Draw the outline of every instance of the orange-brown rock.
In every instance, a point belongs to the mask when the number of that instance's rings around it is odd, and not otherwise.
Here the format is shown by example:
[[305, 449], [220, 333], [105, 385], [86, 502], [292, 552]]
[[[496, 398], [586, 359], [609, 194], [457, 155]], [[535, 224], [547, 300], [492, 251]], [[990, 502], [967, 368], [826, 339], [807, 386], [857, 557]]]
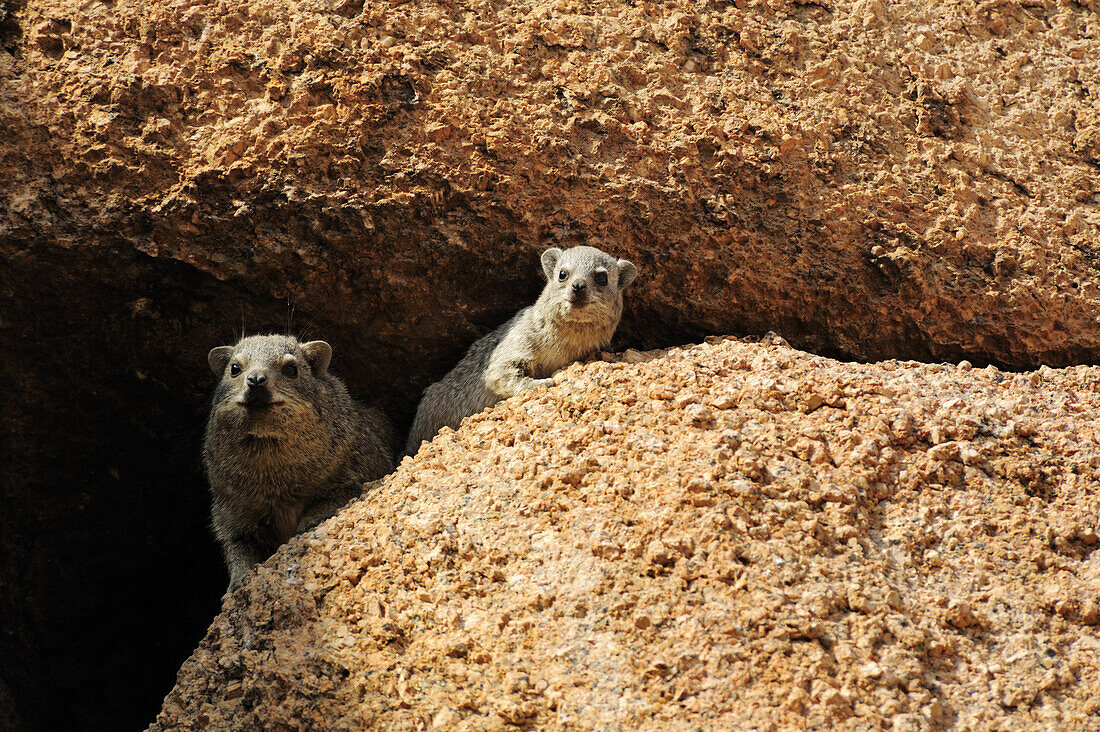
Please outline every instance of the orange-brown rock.
[[774, 344], [713, 340], [707, 344], [571, 366], [556, 387], [515, 397], [443, 434], [362, 499], [312, 533], [291, 541], [229, 597], [150, 729], [674, 729], [1100, 729], [1100, 580], [1097, 475], [1100, 458], [1100, 372], [1095, 366], [1012, 374], [997, 370], [888, 361], [871, 365], [843, 364]]
[[1100, 351], [1096, 249], [1100, 227], [1100, 25], [1097, 1], [743, 0], [642, 1], [260, 0], [0, 0], [0, 326], [8, 388], [0, 415], [0, 459], [8, 479], [0, 489], [0, 674], [31, 727], [134, 726], [147, 719], [214, 611], [224, 578], [205, 525], [207, 499], [195, 457], [209, 383], [202, 355], [245, 330], [305, 330], [335, 345], [334, 366], [355, 390], [406, 422], [423, 387], [453, 365], [469, 343], [535, 297], [540, 247], [585, 242], [633, 259], [644, 273], [629, 297], [619, 345], [646, 348], [690, 342], [707, 334], [779, 332], [802, 349], [859, 359], [969, 360], [1019, 369], [1093, 362]]
[[343, 328], [364, 358], [362, 377], [385, 378], [393, 362], [418, 365], [409, 383], [387, 385], [405, 402], [458, 354], [480, 326], [496, 323], [537, 289], [536, 249], [544, 244], [582, 241], [632, 257], [646, 271], [624, 331], [635, 340], [683, 342], [685, 333], [777, 330], [798, 346], [861, 357], [970, 357], [1019, 367], [1093, 360], [1100, 351], [1095, 243], [1100, 222], [1100, 22], [1093, 2], [792, 2], [486, 2], [395, 1], [105, 2], [31, 1], [15, 16], [21, 34], [1, 63], [7, 209], [0, 218], [7, 255], [64, 247], [178, 261], [214, 280], [231, 282], [262, 302], [291, 299], [322, 322]]

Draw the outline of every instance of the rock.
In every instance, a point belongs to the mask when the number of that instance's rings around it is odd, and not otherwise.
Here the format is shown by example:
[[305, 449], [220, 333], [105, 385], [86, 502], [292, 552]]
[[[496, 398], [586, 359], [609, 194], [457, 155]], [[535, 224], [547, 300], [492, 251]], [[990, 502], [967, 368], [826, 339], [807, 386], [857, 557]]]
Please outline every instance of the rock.
[[[245, 331], [306, 331], [335, 345], [334, 367], [353, 389], [407, 423], [422, 389], [453, 365], [472, 341], [535, 297], [540, 248], [588, 243], [628, 256], [641, 267], [615, 348], [633, 347], [633, 359], [713, 333], [757, 334], [777, 352], [792, 346], [864, 361], [897, 358], [1027, 368], [1096, 362], [1100, 351], [1094, 248], [1099, 232], [1100, 116], [1087, 90], [1100, 88], [1094, 2], [1047, 4], [1038, 9], [974, 3], [951, 11], [915, 0], [626, 3], [598, 0], [579, 6], [530, 2], [452, 5], [420, 0], [215, 3], [60, 0], [0, 1], [0, 310], [7, 383], [0, 458], [10, 479], [0, 506], [1, 671], [33, 725], [135, 728], [149, 717], [216, 608], [225, 577], [207, 530], [207, 495], [194, 457], [211, 382], [202, 354]], [[723, 412], [802, 400], [807, 412], [847, 420], [845, 390], [787, 393], [754, 383], [709, 403]], [[913, 478], [960, 486], [985, 464], [909, 465]], [[1052, 465], [1016, 464], [1033, 495], [1053, 496]], [[806, 437], [820, 466], [844, 460], [855, 447]], [[753, 476], [781, 479], [783, 467], [744, 454]], [[856, 538], [852, 523], [815, 529]], [[850, 491], [880, 491], [856, 475]]]
[[[1100, 513], [1093, 464], [1100, 464], [1100, 436], [1091, 417], [1100, 407], [1097, 367], [1049, 371], [1039, 384], [1005, 379], [995, 372], [893, 362], [854, 364], [732, 339], [712, 340], [704, 352], [688, 346], [645, 361], [609, 359], [571, 366], [560, 374], [563, 383], [599, 385], [599, 401], [586, 388], [536, 390], [500, 404], [429, 444], [372, 492], [309, 536], [295, 539], [255, 572], [219, 615], [178, 678], [151, 730], [198, 729], [204, 713], [227, 728], [299, 724], [302, 719], [338, 720], [355, 729], [484, 728], [493, 720], [541, 729], [736, 728], [736, 719], [763, 728], [820, 728], [858, 718], [910, 730], [945, 724], [1027, 728], [1041, 693], [1044, 713], [1064, 728], [1089, 727], [1100, 666], [1094, 616], [1095, 562], [1077, 518]], [[728, 410], [768, 472], [752, 477], [729, 458], [729, 434], [674, 417], [650, 393], [661, 386], [689, 406], [711, 404], [719, 393], [737, 393], [763, 378], [796, 380], [824, 393], [845, 388], [849, 409], [803, 412], [799, 400], [736, 405]], [[1030, 438], [987, 430], [966, 444], [991, 472], [969, 474], [947, 491], [923, 472], [933, 430], [954, 431], [962, 407], [976, 412], [1013, 414], [1042, 424]], [[1020, 551], [1048, 534], [1068, 541], [1050, 565], [1021, 560]], [[814, 463], [794, 435], [860, 455], [851, 461]], [[1014, 465], [1043, 461], [1055, 486], [1036, 493]], [[902, 409], [914, 437], [896, 441], [888, 425]], [[855, 445], [892, 444], [896, 459], [883, 462]], [[561, 480], [578, 462], [598, 462], [581, 483]], [[891, 377], [902, 389], [886, 400], [871, 386]], [[848, 487], [822, 502], [822, 484]], [[703, 506], [683, 498], [704, 492], [712, 499]], [[361, 572], [354, 583], [342, 579], [349, 565]], [[753, 362], [752, 372], [723, 366]], [[614, 490], [625, 476], [633, 492]], [[232, 697], [243, 686], [247, 705]], [[615, 432], [590, 429], [615, 422]], [[1071, 391], [1077, 402], [1055, 401]]]

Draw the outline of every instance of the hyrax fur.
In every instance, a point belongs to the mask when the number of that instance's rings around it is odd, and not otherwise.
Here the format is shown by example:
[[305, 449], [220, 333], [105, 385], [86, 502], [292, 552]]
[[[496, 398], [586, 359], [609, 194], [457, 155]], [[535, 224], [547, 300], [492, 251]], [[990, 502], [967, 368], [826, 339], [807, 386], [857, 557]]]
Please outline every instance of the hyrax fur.
[[215, 392], [205, 435], [203, 459], [212, 494], [212, 519], [214, 532], [223, 549], [230, 576], [229, 589], [237, 587], [249, 569], [266, 558], [292, 536], [316, 526], [362, 492], [364, 482], [379, 478], [392, 470], [396, 436], [390, 421], [379, 411], [356, 404], [341, 380], [327, 371], [333, 350], [323, 341], [300, 342], [292, 336], [269, 335], [246, 337], [233, 346], [215, 347], [207, 356], [212, 371], [221, 378]]
[[534, 305], [522, 309], [509, 321], [473, 344], [464, 357], [443, 379], [427, 388], [419, 404], [406, 446], [407, 454], [414, 455], [423, 441], [431, 439], [444, 425], [457, 429], [462, 419], [530, 388], [554, 384], [551, 373], [609, 344], [621, 317], [623, 305], [622, 292], [637, 277], [637, 269], [630, 261], [616, 258], [592, 247], [580, 246], [563, 251], [557, 248], [547, 249], [542, 256], [542, 267], [548, 282]]

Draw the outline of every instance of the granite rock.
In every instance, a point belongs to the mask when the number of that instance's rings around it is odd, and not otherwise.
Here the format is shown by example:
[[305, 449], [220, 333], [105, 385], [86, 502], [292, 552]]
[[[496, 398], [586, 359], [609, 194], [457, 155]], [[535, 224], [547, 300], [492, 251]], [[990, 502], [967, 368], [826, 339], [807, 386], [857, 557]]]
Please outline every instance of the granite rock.
[[229, 596], [150, 729], [456, 729], [1096, 729], [1100, 702], [1098, 514], [1100, 371], [1090, 366], [1022, 374], [895, 361], [851, 365], [775, 345], [713, 339], [701, 345], [573, 365], [554, 387], [512, 398], [442, 434], [340, 515], [285, 546]]

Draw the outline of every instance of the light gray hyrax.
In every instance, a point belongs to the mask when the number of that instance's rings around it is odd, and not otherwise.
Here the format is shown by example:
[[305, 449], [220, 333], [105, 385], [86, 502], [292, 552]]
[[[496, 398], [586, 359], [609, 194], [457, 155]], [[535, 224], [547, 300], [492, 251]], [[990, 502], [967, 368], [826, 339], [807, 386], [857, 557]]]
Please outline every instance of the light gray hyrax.
[[473, 344], [464, 357], [443, 379], [427, 388], [419, 404], [406, 446], [407, 454], [415, 454], [423, 441], [430, 440], [444, 425], [456, 429], [464, 417], [477, 413], [501, 400], [537, 386], [554, 384], [551, 373], [609, 344], [621, 317], [623, 305], [622, 292], [637, 276], [636, 267], [628, 260], [618, 259], [592, 247], [580, 246], [563, 251], [557, 248], [547, 249], [542, 256], [542, 266], [548, 281], [536, 303], [520, 311], [509, 321]]
[[246, 337], [233, 346], [215, 347], [208, 355], [209, 366], [221, 380], [216, 389], [205, 435], [203, 459], [213, 498], [212, 515], [214, 532], [222, 547], [230, 576], [230, 590], [238, 586], [247, 572], [295, 534], [312, 528], [362, 492], [364, 482], [382, 477], [392, 470], [396, 437], [390, 421], [377, 409], [361, 407], [351, 398], [342, 380], [327, 372], [333, 349], [324, 341], [299, 342], [294, 337], [273, 335]]

